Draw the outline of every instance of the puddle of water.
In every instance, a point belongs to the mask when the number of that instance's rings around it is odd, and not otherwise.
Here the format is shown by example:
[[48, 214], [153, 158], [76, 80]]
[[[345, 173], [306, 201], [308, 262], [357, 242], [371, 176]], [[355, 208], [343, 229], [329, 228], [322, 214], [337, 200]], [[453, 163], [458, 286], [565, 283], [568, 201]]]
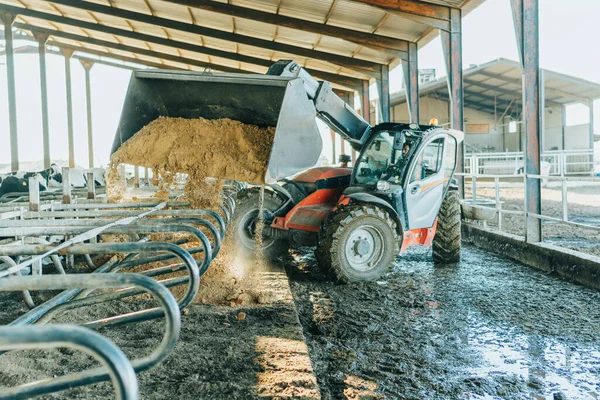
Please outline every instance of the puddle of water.
[[483, 362], [481, 366], [475, 367], [470, 370], [473, 374], [483, 377], [498, 373], [519, 375], [529, 384], [531, 398], [540, 399], [553, 399], [553, 394], [557, 392], [563, 392], [569, 400], [578, 399], [600, 399], [600, 352], [596, 347], [574, 346], [569, 346], [552, 339], [517, 333], [506, 327], [489, 327], [472, 313], [469, 317], [469, 326], [468, 341], [471, 348], [482, 356]]

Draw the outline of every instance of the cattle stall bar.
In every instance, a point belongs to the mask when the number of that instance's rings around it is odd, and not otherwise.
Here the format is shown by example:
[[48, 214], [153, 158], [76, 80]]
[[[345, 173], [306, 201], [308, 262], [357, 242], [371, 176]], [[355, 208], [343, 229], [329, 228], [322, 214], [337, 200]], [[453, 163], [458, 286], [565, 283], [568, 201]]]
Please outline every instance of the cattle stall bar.
[[[118, 398], [137, 399], [137, 384], [135, 374], [153, 368], [167, 358], [176, 344], [181, 326], [180, 312], [192, 302], [199, 288], [199, 281], [219, 252], [235, 205], [233, 198], [242, 185], [231, 181], [225, 188], [225, 196], [221, 212], [190, 208], [188, 203], [175, 201], [157, 202], [110, 203], [74, 196], [69, 203], [38, 199], [25, 204], [15, 203], [0, 211], [0, 292], [21, 292], [28, 311], [21, 314], [5, 327], [0, 327], [0, 352], [22, 349], [50, 348], [62, 345], [84, 349], [102, 361], [106, 366], [10, 388], [0, 393], [0, 398], [24, 398], [111, 380]], [[127, 360], [109, 339], [91, 332], [88, 338], [101, 338], [92, 342], [83, 338], [88, 330], [101, 330], [156, 319], [165, 320], [163, 338], [148, 356]], [[93, 308], [109, 301], [116, 301], [123, 305], [133, 301], [140, 302], [141, 310], [133, 311], [116, 306], [117, 314], [83, 322], [78, 326], [56, 325], [61, 318], [85, 308]], [[148, 302], [134, 296], [149, 293], [158, 302], [158, 307], [150, 307]], [[46, 293], [62, 289], [51, 297], [32, 296], [31, 291]], [[177, 298], [168, 290], [179, 286], [185, 289]], [[62, 263], [70, 257], [77, 257], [79, 263]], [[121, 365], [116, 372], [111, 366]], [[35, 192], [28, 195], [35, 199]]]

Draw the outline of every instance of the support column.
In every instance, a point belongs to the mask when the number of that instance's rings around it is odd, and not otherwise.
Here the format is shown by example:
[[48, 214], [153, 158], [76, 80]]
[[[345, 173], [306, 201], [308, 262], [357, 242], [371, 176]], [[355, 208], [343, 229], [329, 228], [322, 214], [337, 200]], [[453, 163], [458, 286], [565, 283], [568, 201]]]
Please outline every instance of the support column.
[[367, 123], [371, 123], [370, 118], [370, 103], [369, 84], [369, 80], [363, 80], [363, 84], [361, 92], [361, 109], [363, 120], [364, 118]]
[[336, 133], [331, 129], [330, 128], [330, 132], [332, 144], [332, 164], [333, 166], [336, 162]]
[[91, 92], [91, 88], [90, 71], [94, 64], [92, 61], [86, 60], [80, 60], [80, 61], [85, 71], [86, 95], [86, 105], [87, 121], [88, 143], [88, 153], [89, 163], [88, 161], [89, 168], [93, 168], [94, 166], [93, 134], [92, 127], [92, 115]]
[[390, 101], [389, 78], [389, 65], [381, 65], [381, 79], [377, 80], [377, 86], [379, 97], [379, 103], [381, 110], [382, 122], [390, 122]]
[[66, 93], [67, 107], [67, 117], [68, 139], [69, 161], [69, 168], [75, 168], [74, 153], [74, 138], [73, 117], [72, 102], [71, 67], [70, 65], [71, 57], [74, 51], [70, 49], [61, 48], [61, 52], [63, 53], [65, 60]]
[[546, 116], [545, 107], [546, 109], [545, 102], [545, 75], [544, 70], [540, 68], [540, 95], [539, 99], [540, 103], [540, 117], [539, 121], [540, 125], [540, 154], [543, 154], [545, 150], [546, 137], [545, 120], [545, 114]]
[[419, 103], [418, 60], [418, 48], [416, 43], [409, 43], [409, 60], [402, 60], [402, 68], [405, 92], [409, 115], [410, 122], [419, 123], [420, 116], [419, 111]]
[[[464, 112], [463, 89], [462, 48], [462, 13], [460, 9], [452, 8], [450, 14], [451, 19], [450, 23], [451, 27], [451, 32], [440, 31], [446, 67], [448, 88], [450, 96], [450, 127], [464, 132]], [[464, 172], [464, 152], [465, 144], [464, 140], [458, 147], [456, 172], [460, 173]], [[458, 177], [460, 197], [464, 199], [464, 177]]]
[[592, 175], [594, 171], [595, 160], [595, 156], [594, 149], [595, 151], [594, 140], [594, 129], [595, 125], [594, 110], [594, 99], [589, 99], [589, 140], [589, 144], [591, 152], [590, 158], [591, 168]]
[[18, 136], [17, 123], [16, 96], [14, 52], [12, 26], [15, 19], [16, 15], [8, 13], [1, 13], [0, 16], [4, 25], [5, 47], [7, 74], [8, 107], [9, 115], [10, 142], [11, 154], [11, 170], [16, 172], [19, 168]]
[[46, 54], [46, 43], [48, 39], [48, 35], [44, 33], [34, 32], [34, 35], [38, 42], [39, 65], [40, 75], [41, 104], [42, 120], [43, 145], [44, 163], [44, 169], [50, 168], [51, 164], [50, 146], [49, 127], [48, 99], [47, 90]]
[[540, 242], [542, 238], [541, 220], [528, 214], [541, 214], [541, 179], [527, 177], [530, 175], [540, 175], [540, 168], [541, 118], [543, 114], [540, 85], [541, 80], [539, 62], [539, 0], [511, 0], [514, 21], [519, 53], [523, 71], [523, 130], [525, 134], [525, 182], [526, 240], [528, 242]]
[[566, 144], [565, 140], [566, 128], [566, 106], [562, 104], [561, 109], [561, 126], [562, 142], [562, 146], [561, 148], [564, 152]]

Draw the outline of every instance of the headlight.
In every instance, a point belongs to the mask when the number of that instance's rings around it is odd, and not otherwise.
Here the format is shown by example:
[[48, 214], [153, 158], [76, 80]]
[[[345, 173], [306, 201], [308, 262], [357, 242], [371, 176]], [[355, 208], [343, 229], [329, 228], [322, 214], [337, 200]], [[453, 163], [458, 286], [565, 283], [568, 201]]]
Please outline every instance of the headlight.
[[376, 185], [376, 189], [379, 191], [383, 191], [381, 192], [387, 191], [391, 189], [391, 185], [389, 182], [385, 181], [378, 181]]

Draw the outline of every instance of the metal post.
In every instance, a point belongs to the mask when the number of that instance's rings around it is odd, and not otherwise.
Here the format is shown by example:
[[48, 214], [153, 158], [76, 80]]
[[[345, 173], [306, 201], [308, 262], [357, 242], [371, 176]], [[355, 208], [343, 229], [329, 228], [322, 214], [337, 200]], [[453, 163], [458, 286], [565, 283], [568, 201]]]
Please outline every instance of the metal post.
[[495, 197], [497, 216], [497, 223], [498, 229], [501, 233], [502, 229], [502, 216], [501, 205], [499, 187], [499, 177], [495, 177], [494, 179], [495, 191]]
[[[464, 131], [464, 112], [463, 89], [462, 50], [462, 11], [459, 9], [452, 8], [450, 12], [450, 18], [451, 32], [440, 31], [446, 67], [448, 87], [451, 103], [450, 114], [451, 128]], [[465, 145], [463, 141], [458, 148], [456, 172], [460, 173], [464, 172], [464, 149]], [[460, 197], [464, 199], [464, 177], [458, 176]]]
[[595, 157], [594, 130], [595, 126], [594, 109], [594, 99], [590, 99], [589, 102], [589, 144], [591, 153], [590, 155], [591, 171], [592, 176], [594, 172], [595, 161]]
[[[353, 92], [349, 92], [348, 95], [348, 99], [347, 103], [351, 106], [352, 110], [355, 110], [355, 93]], [[354, 166], [357, 156], [356, 152], [352, 147], [351, 152], [351, 156], [352, 166]]]
[[525, 180], [526, 242], [542, 242], [542, 231], [541, 220], [529, 214], [541, 214], [541, 180], [536, 178], [529, 178], [529, 175], [540, 175], [540, 150], [541, 126], [540, 122], [543, 111], [541, 107], [543, 102], [541, 101], [539, 55], [539, 0], [511, 0], [516, 35], [523, 72], [523, 128], [525, 135]]
[[70, 65], [71, 57], [74, 51], [70, 49], [61, 48], [61, 52], [63, 53], [65, 60], [66, 93], [67, 107], [68, 140], [69, 160], [69, 168], [75, 168], [74, 153], [74, 142], [72, 100], [71, 77], [71, 67]]
[[35, 177], [31, 177], [28, 179], [29, 189], [29, 211], [35, 212], [40, 211], [40, 198], [39, 183]]
[[42, 118], [44, 164], [45, 169], [50, 168], [51, 164], [50, 146], [49, 127], [48, 99], [47, 90], [46, 56], [46, 43], [48, 39], [48, 34], [35, 32], [34, 35], [38, 42], [39, 67], [40, 73], [41, 106]]
[[140, 186], [139, 169], [139, 166], [134, 166], [134, 186], [135, 188], [139, 188]]
[[408, 47], [409, 49], [409, 61], [402, 60], [402, 67], [405, 91], [410, 121], [411, 122], [419, 123], [419, 92], [418, 69], [418, 48], [416, 43], [409, 43]]
[[390, 102], [389, 79], [389, 66], [381, 64], [381, 79], [377, 81], [377, 86], [379, 94], [379, 103], [381, 110], [382, 122], [390, 122]]
[[561, 114], [562, 124], [561, 129], [562, 127], [562, 149], [563, 151], [566, 150], [565, 145], [566, 122], [566, 106], [564, 105], [562, 105], [561, 110]]
[[361, 109], [363, 120], [364, 118], [366, 122], [370, 123], [370, 97], [369, 88], [370, 84], [368, 80], [363, 80], [363, 84], [361, 92]]
[[545, 150], [545, 135], [546, 137], [545, 122], [546, 116], [545, 109], [545, 75], [544, 70], [540, 68], [540, 87], [539, 85], [540, 94], [539, 98], [540, 104], [540, 117], [539, 121], [540, 125], [540, 151], [542, 154]]
[[95, 182], [94, 173], [89, 171], [86, 175], [87, 179], [87, 199], [94, 199], [96, 198], [95, 187]]
[[330, 128], [330, 132], [332, 144], [332, 165], [336, 163], [336, 136], [335, 132], [331, 129]]
[[566, 222], [567, 220], [568, 222], [568, 200], [567, 183], [566, 179], [563, 179], [561, 183], [562, 183], [562, 220]]
[[12, 28], [16, 15], [8, 13], [1, 13], [0, 16], [4, 25], [5, 47], [7, 74], [7, 86], [8, 98], [9, 118], [10, 136], [11, 158], [11, 167], [12, 171], [17, 171], [19, 167], [18, 136], [17, 125], [16, 94], [13, 37]]
[[63, 204], [71, 204], [72, 200], [71, 191], [70, 177], [69, 168], [67, 167], [63, 167], [62, 170], [62, 178]]
[[92, 119], [92, 111], [91, 92], [91, 88], [90, 71], [94, 64], [92, 61], [86, 60], [80, 60], [81, 63], [85, 71], [86, 97], [87, 128], [88, 134], [88, 155], [89, 159], [88, 163], [90, 168], [94, 168], [94, 157], [93, 142]]

